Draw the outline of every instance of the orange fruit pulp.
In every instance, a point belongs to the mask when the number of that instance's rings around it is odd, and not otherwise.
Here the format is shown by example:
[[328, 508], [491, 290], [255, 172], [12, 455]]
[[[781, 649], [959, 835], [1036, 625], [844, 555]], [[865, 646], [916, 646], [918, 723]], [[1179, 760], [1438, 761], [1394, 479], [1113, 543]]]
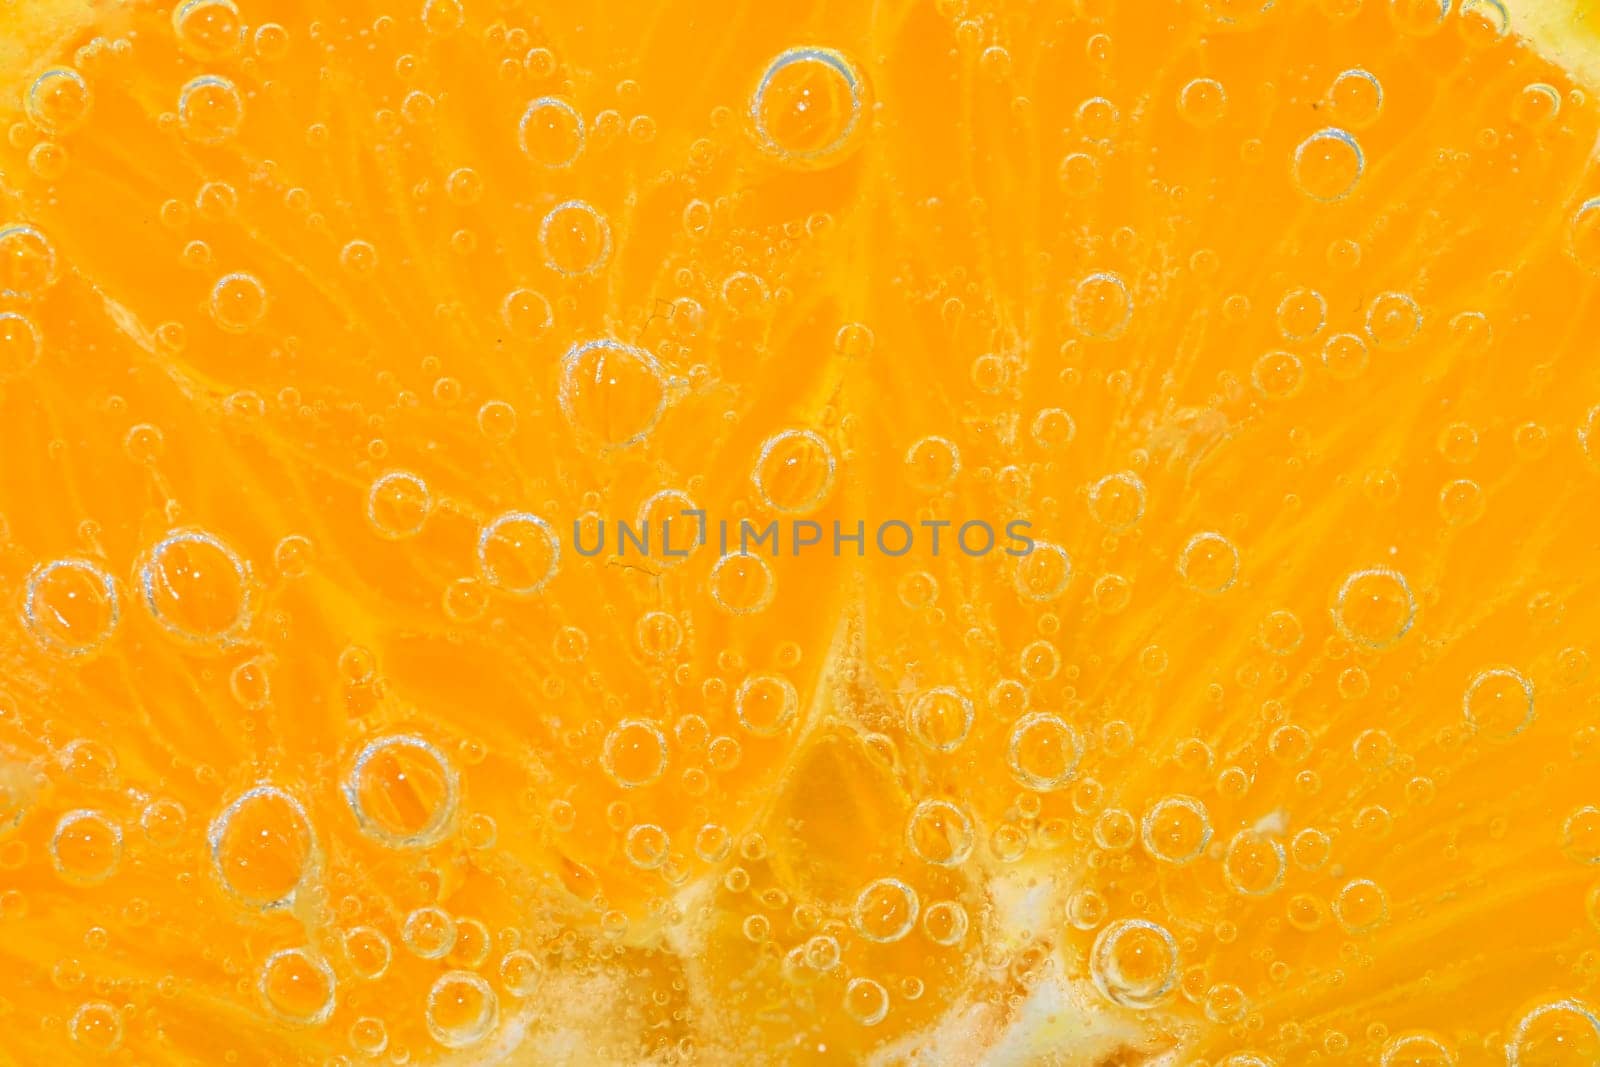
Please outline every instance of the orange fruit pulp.
[[1580, 8], [1405, 0], [819, 4], [298, 4], [251, 0], [86, 6], [39, 1], [3, 13], [0, 188], [0, 1063], [306, 1063], [1323, 1065], [1567, 1067], [1600, 1063], [1600, 812], [1596, 689], [1600, 217], [1591, 36]]

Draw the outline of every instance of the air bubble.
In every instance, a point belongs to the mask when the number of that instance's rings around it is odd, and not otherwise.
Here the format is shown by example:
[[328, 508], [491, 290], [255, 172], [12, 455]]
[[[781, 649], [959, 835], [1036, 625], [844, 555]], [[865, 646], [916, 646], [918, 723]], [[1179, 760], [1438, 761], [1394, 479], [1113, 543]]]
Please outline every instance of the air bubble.
[[96, 563], [81, 559], [63, 559], [36, 566], [25, 579], [22, 612], [24, 625], [36, 642], [45, 649], [66, 656], [83, 656], [103, 646], [115, 631], [120, 617], [119, 602], [113, 578]]
[[670, 847], [670, 838], [666, 831], [658, 825], [646, 823], [632, 826], [625, 837], [623, 851], [625, 856], [630, 863], [641, 870], [654, 870], [660, 868], [667, 861]]
[[1015, 586], [1019, 595], [1030, 601], [1045, 602], [1055, 600], [1065, 592], [1073, 573], [1071, 559], [1063, 548], [1051, 542], [1035, 542], [1032, 551], [1020, 557], [1017, 564]]
[[898, 941], [909, 933], [914, 926], [919, 910], [917, 893], [908, 885], [896, 878], [882, 878], [869, 883], [858, 895], [852, 910], [852, 924], [861, 935], [871, 941], [883, 943]]
[[931, 493], [941, 491], [949, 485], [960, 471], [960, 455], [958, 447], [944, 436], [930, 435], [919, 439], [908, 448], [905, 459], [907, 477], [912, 486], [922, 492]]
[[1143, 481], [1133, 472], [1123, 471], [1102, 478], [1089, 489], [1088, 505], [1091, 516], [1098, 522], [1116, 532], [1130, 528], [1142, 518], [1146, 502], [1146, 491]]
[[33, 225], [19, 223], [0, 227], [0, 297], [27, 301], [35, 299], [57, 283], [60, 276], [56, 248], [46, 236]]
[[1520, 734], [1534, 719], [1534, 689], [1531, 681], [1514, 668], [1501, 666], [1478, 671], [1469, 682], [1463, 697], [1463, 713], [1467, 722], [1477, 731], [1490, 739], [1505, 740]]
[[1222, 534], [1209, 531], [1192, 536], [1180, 552], [1177, 567], [1180, 578], [1187, 587], [1202, 593], [1217, 595], [1232, 587], [1239, 573], [1240, 559], [1238, 549]]
[[938, 686], [920, 693], [912, 702], [908, 716], [910, 734], [929, 751], [948, 753], [960, 747], [970, 731], [974, 718], [974, 706], [969, 697], [951, 686]]
[[1119, 276], [1111, 272], [1096, 272], [1078, 282], [1070, 298], [1069, 309], [1074, 326], [1082, 336], [1099, 340], [1114, 339], [1123, 333], [1131, 319], [1133, 308], [1132, 298], [1127, 286]]
[[68, 1031], [73, 1041], [94, 1053], [104, 1055], [114, 1052], [120, 1047], [124, 1032], [123, 1020], [119, 1011], [114, 1005], [104, 1001], [88, 1001], [78, 1007], [69, 1020]]
[[172, 634], [190, 643], [226, 646], [238, 640], [249, 627], [252, 619], [252, 590], [250, 569], [232, 548], [215, 535], [199, 529], [182, 529], [171, 533], [144, 555], [137, 574], [145, 605], [154, 619]]
[[360, 749], [342, 785], [345, 799], [363, 832], [390, 848], [420, 848], [440, 841], [451, 830], [459, 801], [459, 780], [457, 770], [433, 744], [416, 735], [402, 734], [373, 739]]
[[16, 312], [0, 312], [0, 382], [20, 375], [31, 369], [38, 363], [42, 350], [42, 342], [38, 329], [30, 319]]
[[427, 1027], [434, 1040], [446, 1048], [457, 1049], [471, 1046], [486, 1038], [498, 1023], [498, 998], [486, 979], [470, 971], [457, 970], [447, 972], [438, 978], [429, 990], [425, 1012]]
[[524, 155], [536, 164], [549, 168], [563, 168], [572, 165], [582, 152], [585, 142], [585, 124], [577, 110], [566, 100], [551, 95], [532, 100], [525, 110], [518, 127], [518, 144]]
[[1225, 116], [1227, 107], [1227, 95], [1221, 83], [1213, 78], [1195, 78], [1186, 83], [1180, 91], [1178, 99], [1178, 113], [1191, 125], [1200, 129], [1211, 128]]
[[768, 65], [751, 99], [750, 114], [756, 138], [762, 148], [786, 164], [801, 167], [825, 166], [841, 160], [857, 142], [855, 137], [865, 111], [865, 87], [858, 72], [844, 55], [831, 49], [798, 46], [781, 53]]
[[795, 718], [799, 708], [799, 698], [794, 685], [782, 676], [769, 673], [757, 673], [749, 676], [741, 683], [735, 695], [734, 706], [741, 725], [752, 734], [761, 737], [771, 737], [783, 732]]
[[329, 1019], [334, 1010], [336, 982], [333, 971], [326, 961], [301, 949], [286, 949], [274, 953], [264, 961], [258, 987], [263, 1003], [276, 1018], [293, 1026], [308, 1027], [321, 1025]]
[[1048, 713], [1034, 712], [1019, 718], [1010, 732], [1007, 751], [1008, 764], [1014, 779], [1026, 788], [1040, 793], [1061, 789], [1073, 778], [1080, 755], [1079, 743], [1075, 731], [1059, 717]]
[[1288, 341], [1304, 341], [1313, 338], [1323, 327], [1326, 321], [1327, 307], [1325, 298], [1314, 289], [1298, 288], [1290, 291], [1281, 299], [1276, 312], [1276, 321], [1280, 334]]
[[1243, 896], [1265, 896], [1275, 891], [1282, 885], [1286, 868], [1286, 853], [1283, 845], [1267, 835], [1249, 829], [1238, 832], [1231, 840], [1224, 853], [1223, 862], [1224, 877], [1230, 889]]
[[315, 863], [316, 841], [304, 807], [284, 790], [272, 785], [258, 785], [237, 798], [222, 811], [208, 828], [208, 843], [214, 865], [223, 888], [244, 903], [261, 908], [281, 907], [289, 902]]
[[919, 858], [931, 864], [948, 867], [960, 866], [970, 856], [975, 840], [971, 819], [961, 807], [949, 800], [920, 800], [910, 815], [907, 827], [908, 848]]
[[221, 144], [236, 135], [244, 117], [244, 100], [232, 81], [219, 75], [209, 74], [194, 78], [184, 85], [179, 94], [178, 113], [180, 130], [191, 140], [206, 145]]
[[401, 929], [401, 939], [408, 951], [422, 959], [439, 959], [448, 955], [455, 946], [458, 934], [457, 925], [454, 919], [441, 908], [429, 905], [414, 909], [406, 916]]
[[58, 821], [49, 844], [49, 851], [54, 868], [64, 880], [77, 885], [95, 885], [111, 877], [120, 865], [123, 849], [123, 834], [120, 826], [104, 814], [93, 810], [79, 809], [65, 813]]
[[1343, 129], [1327, 127], [1311, 135], [1296, 148], [1293, 158], [1292, 173], [1297, 188], [1308, 197], [1321, 202], [1334, 202], [1345, 198], [1354, 188], [1364, 169], [1364, 156], [1356, 139]]
[[1515, 1024], [1506, 1046], [1506, 1067], [1589, 1067], [1600, 1062], [1600, 1017], [1583, 1001], [1570, 998], [1542, 1004], [1532, 1009]]
[[1376, 346], [1390, 349], [1401, 348], [1409, 344], [1419, 332], [1422, 321], [1421, 311], [1415, 301], [1408, 294], [1397, 292], [1384, 292], [1373, 298], [1366, 315], [1366, 332]]
[[1377, 77], [1364, 68], [1349, 68], [1336, 75], [1328, 93], [1328, 101], [1332, 113], [1331, 117], [1342, 126], [1349, 129], [1363, 129], [1370, 125], [1379, 117], [1384, 101], [1383, 87]]
[[1370, 932], [1388, 919], [1388, 903], [1386, 891], [1370, 880], [1359, 879], [1348, 882], [1339, 892], [1333, 902], [1333, 913], [1347, 932], [1355, 934]]
[[369, 926], [356, 926], [343, 933], [342, 942], [344, 952], [353, 972], [363, 980], [374, 981], [386, 974], [392, 960], [393, 951], [388, 937], [378, 930]]
[[1144, 1010], [1154, 1007], [1171, 991], [1177, 981], [1178, 947], [1171, 934], [1155, 923], [1139, 919], [1122, 919], [1108, 924], [1095, 939], [1090, 956], [1090, 976], [1099, 992], [1113, 1003], [1126, 1008]]
[[574, 345], [563, 358], [559, 395], [560, 407], [568, 422], [579, 435], [609, 446], [629, 446], [642, 440], [655, 425], [665, 407], [666, 388], [661, 369], [647, 351], [607, 338]]
[[622, 788], [635, 788], [651, 784], [660, 779], [668, 763], [666, 739], [661, 730], [651, 722], [640, 719], [627, 719], [620, 722], [605, 737], [602, 750], [601, 765], [606, 774]]
[[52, 136], [65, 135], [79, 128], [87, 121], [92, 105], [92, 93], [83, 76], [71, 68], [59, 67], [45, 71], [33, 82], [26, 95], [24, 102], [27, 117], [38, 129]]
[[181, 50], [193, 58], [203, 61], [214, 61], [231, 56], [241, 48], [243, 27], [239, 12], [233, 0], [183, 0], [173, 8], [172, 23], [176, 40]]
[[1398, 571], [1380, 567], [1358, 571], [1348, 576], [1339, 588], [1332, 614], [1335, 625], [1345, 638], [1364, 647], [1378, 649], [1390, 646], [1407, 633], [1412, 625], [1417, 605], [1406, 579]]
[[511, 996], [520, 997], [531, 996], [539, 987], [543, 969], [536, 955], [526, 949], [515, 949], [506, 953], [499, 966], [499, 977]]
[[801, 515], [813, 512], [825, 502], [833, 487], [836, 462], [832, 451], [823, 437], [812, 430], [785, 430], [771, 436], [763, 444], [752, 474], [753, 483], [763, 502], [775, 510], [789, 515]]
[[368, 492], [367, 517], [375, 531], [382, 537], [389, 540], [399, 540], [415, 536], [420, 533], [432, 510], [434, 503], [430, 487], [419, 475], [406, 471], [393, 471], [384, 474], [374, 481]]
[[544, 216], [539, 229], [539, 239], [547, 265], [559, 273], [573, 277], [590, 275], [600, 270], [610, 256], [612, 240], [610, 226], [605, 217], [586, 201], [574, 199], [558, 204]]
[[1379, 1067], [1456, 1067], [1456, 1057], [1438, 1036], [1426, 1031], [1413, 1031], [1393, 1036], [1386, 1041], [1380, 1055]]
[[538, 594], [557, 573], [560, 561], [560, 545], [556, 533], [545, 519], [527, 512], [511, 511], [496, 517], [481, 529], [477, 543], [478, 569], [485, 581], [508, 594], [524, 597]]
[[889, 1010], [889, 999], [887, 990], [876, 980], [865, 977], [855, 977], [848, 982], [844, 996], [844, 1009], [849, 1016], [862, 1025], [867, 1026], [877, 1025], [885, 1019]]
[[775, 579], [768, 564], [760, 556], [739, 553], [721, 557], [713, 567], [710, 576], [710, 588], [713, 599], [721, 610], [734, 615], [747, 615], [761, 613], [771, 604], [775, 589]]
[[224, 276], [215, 283], [210, 296], [210, 310], [213, 321], [224, 330], [234, 334], [248, 332], [264, 321], [268, 307], [267, 293], [261, 282], [250, 273], [236, 272]]
[[923, 914], [922, 924], [925, 935], [936, 944], [947, 946], [958, 945], [964, 940], [969, 927], [969, 920], [965, 908], [958, 902], [951, 899], [931, 903]]
[[1203, 855], [1213, 833], [1209, 815], [1203, 803], [1195, 797], [1178, 794], [1159, 799], [1143, 817], [1141, 839], [1146, 852], [1159, 861], [1175, 865], [1188, 864]]

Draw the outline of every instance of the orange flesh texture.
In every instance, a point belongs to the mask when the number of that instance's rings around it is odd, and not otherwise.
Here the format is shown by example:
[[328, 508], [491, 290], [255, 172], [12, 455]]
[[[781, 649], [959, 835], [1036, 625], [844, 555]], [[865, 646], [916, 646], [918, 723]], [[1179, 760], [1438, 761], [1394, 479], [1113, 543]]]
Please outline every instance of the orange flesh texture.
[[[0, 1063], [688, 1062], [1188, 1064], [1418, 1063], [1429, 1039], [1460, 1064], [1592, 1064], [1585, 1011], [1599, 1012], [1596, 677], [1600, 244], [1587, 217], [1600, 112], [1586, 87], [1471, 3], [1439, 20], [1417, 4], [855, 4], [287, 5], [242, 0], [236, 25], [217, 3], [186, 24], [165, 7], [9, 8], [0, 229], [0, 321], [0, 1015]], [[867, 555], [813, 550], [718, 572], [715, 542], [683, 561], [573, 551], [573, 519], [632, 521], [664, 489], [723, 519], [867, 523]], [[869, 542], [881, 521], [1016, 519], [1072, 560], [1061, 589], [1045, 558], [916, 549], [894, 558]], [[1126, 980], [1174, 979], [1153, 1007], [1115, 1003], [1091, 948], [1109, 925], [1138, 918], [1170, 932], [1122, 961]], [[834, 473], [813, 453], [760, 473], [762, 446], [785, 429], [817, 433]], [[545, 518], [561, 542], [558, 564], [526, 523], [479, 552], [481, 532], [509, 511]], [[582, 116], [582, 144], [558, 119], [518, 144], [524, 110], [548, 95]], [[1169, 796], [1197, 800], [1210, 836], [1183, 821], [1141, 824]], [[569, 350], [602, 339], [645, 351], [598, 350], [561, 397]], [[792, 47], [833, 50], [782, 69], [752, 106], [766, 68]]]

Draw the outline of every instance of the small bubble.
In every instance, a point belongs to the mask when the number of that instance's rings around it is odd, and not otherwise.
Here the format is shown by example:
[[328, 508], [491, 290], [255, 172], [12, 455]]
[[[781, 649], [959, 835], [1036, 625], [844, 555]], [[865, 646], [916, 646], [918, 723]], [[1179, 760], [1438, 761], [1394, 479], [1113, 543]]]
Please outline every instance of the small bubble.
[[1333, 902], [1333, 914], [1348, 933], [1357, 934], [1369, 932], [1388, 919], [1388, 902], [1386, 892], [1374, 882], [1364, 879], [1348, 881], [1340, 890]]
[[637, 824], [629, 829], [624, 841], [624, 855], [630, 863], [641, 870], [654, 870], [659, 868], [667, 861], [670, 847], [670, 839], [666, 831], [656, 824]]
[[918, 803], [911, 814], [907, 826], [907, 843], [912, 852], [925, 862], [946, 867], [960, 866], [970, 856], [975, 838], [971, 819], [957, 804], [942, 800], [923, 800]]
[[1225, 116], [1227, 107], [1227, 95], [1221, 83], [1213, 78], [1195, 78], [1186, 83], [1180, 91], [1178, 99], [1179, 114], [1194, 127], [1204, 129], [1213, 126]]
[[898, 941], [909, 933], [914, 926], [919, 910], [917, 893], [908, 885], [896, 878], [882, 878], [869, 883], [858, 895], [852, 910], [852, 924], [861, 935], [871, 941], [883, 943]]
[[427, 483], [418, 475], [405, 471], [392, 471], [381, 476], [373, 482], [368, 494], [367, 517], [378, 534], [388, 540], [398, 540], [415, 536], [420, 533], [433, 507], [434, 501]]
[[1293, 158], [1292, 173], [1297, 188], [1308, 197], [1326, 203], [1342, 200], [1353, 190], [1364, 169], [1364, 156], [1355, 138], [1343, 129], [1327, 127], [1311, 135], [1296, 148]]
[[627, 719], [618, 723], [605, 737], [602, 750], [601, 765], [606, 774], [622, 788], [634, 788], [651, 784], [660, 779], [668, 764], [666, 739], [661, 730], [651, 722], [640, 719]]
[[1528, 1012], [1515, 1024], [1506, 1046], [1506, 1067], [1587, 1067], [1600, 1062], [1600, 1019], [1586, 1003], [1576, 999], [1566, 999], [1541, 1004]]
[[459, 0], [425, 0], [422, 8], [421, 17], [424, 28], [430, 33], [436, 35], [448, 35], [462, 28], [466, 20], [465, 10]]
[[62, 815], [58, 821], [49, 844], [49, 850], [53, 866], [63, 879], [77, 885], [95, 885], [111, 877], [119, 866], [123, 851], [123, 834], [120, 826], [104, 814], [93, 810], [77, 809]]
[[775, 579], [769, 566], [761, 557], [742, 553], [726, 555], [718, 560], [711, 570], [710, 587], [713, 599], [721, 610], [734, 615], [747, 615], [761, 613], [772, 603], [775, 590]]
[[38, 363], [42, 350], [42, 340], [37, 328], [31, 320], [18, 312], [0, 312], [0, 381], [20, 375], [34, 367]]
[[363, 746], [354, 759], [342, 785], [345, 799], [364, 833], [391, 848], [419, 848], [438, 842], [451, 831], [459, 800], [458, 771], [434, 745], [422, 738], [408, 733], [374, 739]]
[[59, 67], [45, 71], [32, 84], [24, 100], [26, 116], [40, 131], [53, 136], [62, 136], [79, 128], [87, 121], [93, 101], [92, 93], [83, 76], [71, 68]]
[[1510, 30], [1510, 15], [1502, 0], [1461, 0], [1457, 6], [1458, 30], [1463, 40], [1475, 47], [1485, 47], [1505, 36]]
[[1023, 716], [1015, 723], [1009, 735], [1007, 757], [1013, 778], [1026, 788], [1040, 793], [1062, 789], [1073, 778], [1080, 756], [1079, 742], [1075, 731], [1059, 717], [1048, 713], [1034, 712]]
[[1463, 697], [1463, 713], [1468, 724], [1488, 738], [1496, 740], [1507, 740], [1519, 734], [1533, 721], [1535, 715], [1534, 689], [1531, 681], [1514, 668], [1501, 666], [1478, 671], [1469, 682]]
[[1276, 320], [1279, 331], [1287, 341], [1304, 341], [1313, 338], [1323, 327], [1326, 320], [1327, 306], [1325, 298], [1315, 290], [1304, 288], [1289, 290], [1279, 303], [1276, 314]]
[[1417, 605], [1406, 579], [1398, 571], [1380, 567], [1357, 571], [1346, 578], [1339, 588], [1332, 614], [1334, 623], [1342, 635], [1354, 643], [1373, 649], [1385, 648], [1397, 641], [1411, 629]]
[[458, 933], [456, 921], [442, 909], [432, 905], [415, 908], [406, 916], [401, 929], [401, 940], [409, 952], [423, 959], [439, 959], [448, 955], [455, 946]]
[[1438, 1036], [1426, 1031], [1413, 1031], [1393, 1036], [1386, 1041], [1380, 1055], [1379, 1067], [1456, 1067], [1456, 1057]]
[[1574, 862], [1589, 865], [1600, 863], [1600, 808], [1588, 804], [1572, 812], [1563, 823], [1561, 844], [1563, 853]]
[[1402, 348], [1415, 338], [1421, 327], [1422, 314], [1415, 301], [1408, 294], [1397, 292], [1384, 292], [1373, 298], [1366, 315], [1366, 333], [1379, 348]]
[[388, 1046], [389, 1038], [386, 1024], [379, 1018], [369, 1016], [356, 1019], [349, 1028], [348, 1035], [352, 1048], [366, 1056], [376, 1056], [384, 1052]]
[[[182, 0], [172, 10], [172, 23], [176, 40], [181, 50], [193, 58], [203, 61], [216, 61], [233, 55], [241, 48], [243, 27], [239, 12], [233, 0]], [[260, 34], [258, 30], [257, 38], [259, 46]]]
[[1146, 491], [1143, 481], [1130, 470], [1105, 476], [1095, 483], [1089, 490], [1088, 505], [1091, 516], [1098, 522], [1112, 530], [1121, 531], [1132, 527], [1143, 517], [1146, 500]]
[[189, 140], [208, 145], [221, 144], [236, 135], [244, 117], [244, 100], [233, 82], [219, 75], [209, 74], [194, 78], [184, 85], [179, 94], [178, 115], [180, 129]]
[[812, 430], [785, 430], [765, 439], [752, 474], [752, 481], [763, 502], [773, 509], [786, 514], [801, 515], [814, 511], [825, 502], [833, 486], [836, 462], [832, 451], [823, 437]]
[[335, 1006], [335, 976], [327, 962], [301, 949], [286, 949], [273, 953], [264, 962], [258, 986], [263, 1003], [275, 1017], [291, 1025], [304, 1027], [319, 1026], [326, 1022], [332, 1014]]
[[1099, 992], [1113, 1003], [1126, 1008], [1144, 1010], [1155, 1006], [1173, 989], [1178, 977], [1178, 947], [1171, 934], [1161, 926], [1147, 920], [1123, 919], [1108, 924], [1095, 939], [1090, 956], [1090, 976]]
[[169, 534], [143, 556], [138, 569], [139, 584], [145, 604], [153, 618], [170, 633], [190, 643], [227, 646], [238, 640], [251, 625], [253, 600], [250, 569], [234, 550], [214, 534], [199, 529], [182, 529]]
[[34, 226], [20, 223], [0, 227], [0, 297], [29, 301], [38, 297], [59, 281], [59, 268], [56, 250], [51, 241]]
[[380, 978], [388, 971], [392, 958], [392, 947], [388, 938], [381, 931], [369, 926], [356, 926], [343, 933], [342, 942], [345, 955], [353, 971], [360, 979], [371, 981]]
[[484, 580], [503, 592], [520, 597], [532, 596], [540, 592], [556, 574], [560, 564], [560, 544], [555, 532], [546, 520], [527, 512], [511, 511], [495, 517], [481, 529], [477, 543], [478, 569]]
[[1190, 538], [1180, 553], [1177, 568], [1181, 579], [1186, 586], [1198, 592], [1215, 595], [1226, 591], [1235, 583], [1240, 566], [1240, 556], [1237, 548], [1222, 534], [1210, 531], [1197, 534]]
[[47, 650], [70, 657], [83, 656], [103, 646], [115, 631], [120, 617], [119, 601], [113, 578], [96, 563], [81, 559], [64, 559], [37, 565], [25, 578], [22, 611], [24, 625], [36, 642]]
[[1536, 82], [1524, 86], [1518, 93], [1512, 105], [1512, 117], [1514, 122], [1535, 130], [1547, 128], [1559, 114], [1561, 105], [1561, 95], [1554, 87], [1542, 82]]
[[470, 971], [457, 970], [447, 972], [438, 978], [429, 990], [425, 1012], [427, 1027], [434, 1040], [446, 1048], [456, 1049], [468, 1047], [485, 1039], [498, 1023], [498, 998], [485, 978]]
[[601, 339], [572, 346], [562, 361], [559, 404], [569, 424], [580, 435], [606, 445], [624, 447], [642, 441], [658, 421], [666, 403], [666, 387], [660, 367], [647, 351], [615, 340]]
[[547, 264], [558, 273], [569, 276], [584, 276], [600, 271], [611, 254], [611, 228], [605, 217], [587, 202], [574, 199], [558, 204], [544, 216], [539, 229], [539, 240]]
[[517, 143], [526, 157], [543, 167], [570, 167], [583, 151], [584, 136], [583, 117], [571, 104], [557, 96], [542, 96], [528, 105], [517, 128]]
[[238, 797], [217, 816], [208, 829], [208, 842], [214, 866], [224, 889], [245, 903], [262, 909], [287, 905], [315, 862], [316, 842], [304, 807], [286, 792], [273, 785], [258, 785]]
[[1032, 551], [1018, 558], [1015, 586], [1019, 595], [1030, 601], [1045, 602], [1055, 600], [1063, 594], [1071, 579], [1073, 571], [1071, 560], [1066, 551], [1057, 545], [1043, 541], [1035, 543]]
[[1328, 91], [1328, 102], [1332, 111], [1332, 118], [1342, 126], [1351, 129], [1364, 129], [1378, 118], [1384, 102], [1384, 92], [1380, 81], [1370, 72], [1362, 68], [1351, 68], [1338, 73]]
[[71, 1039], [94, 1053], [102, 1055], [112, 1053], [120, 1047], [124, 1031], [122, 1018], [116, 1006], [104, 1001], [88, 1001], [78, 1007], [69, 1020], [68, 1029]]
[[744, 728], [757, 737], [771, 737], [781, 733], [794, 719], [798, 711], [799, 698], [794, 685], [782, 676], [769, 673], [750, 674], [740, 685], [734, 699], [735, 712]]
[[951, 686], [939, 686], [927, 690], [918, 695], [910, 706], [908, 718], [910, 732], [917, 741], [930, 751], [950, 752], [961, 746], [970, 731], [974, 718], [974, 707], [971, 699]]
[[889, 999], [887, 990], [876, 980], [866, 977], [854, 977], [847, 984], [844, 996], [844, 1011], [863, 1026], [873, 1026], [883, 1021], [889, 1012]]
[[523, 288], [518, 288], [511, 291], [503, 298], [500, 309], [502, 320], [514, 338], [526, 341], [535, 340], [551, 327], [554, 320], [552, 307], [547, 297], [536, 291]]
[[929, 939], [937, 944], [948, 946], [960, 944], [964, 939], [969, 926], [969, 919], [963, 906], [953, 899], [931, 903], [923, 914], [922, 924], [924, 932]]
[[750, 115], [757, 141], [763, 149], [789, 166], [808, 167], [826, 166], [840, 161], [857, 142], [855, 137], [865, 111], [865, 88], [859, 75], [845, 55], [831, 49], [798, 46], [781, 53], [767, 67], [750, 101]]
[[523, 949], [515, 949], [506, 953], [499, 966], [499, 975], [504, 986], [511, 995], [520, 998], [530, 996], [539, 989], [543, 969], [537, 957], [530, 951]]
[[236, 272], [224, 276], [215, 283], [210, 296], [210, 310], [213, 321], [222, 329], [231, 333], [243, 333], [252, 330], [264, 321], [268, 308], [268, 298], [265, 288], [255, 276], [242, 272]]
[[1177, 865], [1188, 864], [1203, 854], [1212, 837], [1212, 827], [1205, 805], [1195, 797], [1184, 795], [1172, 795], [1158, 800], [1146, 813], [1142, 822], [1142, 840], [1145, 851], [1161, 862]]
[[958, 447], [948, 439], [938, 435], [930, 435], [918, 439], [908, 448], [905, 458], [908, 479], [914, 488], [927, 493], [939, 492], [949, 485], [960, 471], [960, 455]]
[[1105, 271], [1092, 274], [1078, 282], [1070, 298], [1070, 312], [1074, 326], [1082, 336], [1099, 340], [1114, 339], [1123, 333], [1131, 319], [1133, 308], [1132, 298], [1126, 285], [1118, 275]]
[[1224, 852], [1223, 867], [1224, 878], [1230, 889], [1243, 896], [1265, 896], [1275, 891], [1282, 885], [1286, 868], [1286, 853], [1283, 845], [1275, 839], [1254, 830], [1247, 829], [1239, 832], [1230, 840]]

